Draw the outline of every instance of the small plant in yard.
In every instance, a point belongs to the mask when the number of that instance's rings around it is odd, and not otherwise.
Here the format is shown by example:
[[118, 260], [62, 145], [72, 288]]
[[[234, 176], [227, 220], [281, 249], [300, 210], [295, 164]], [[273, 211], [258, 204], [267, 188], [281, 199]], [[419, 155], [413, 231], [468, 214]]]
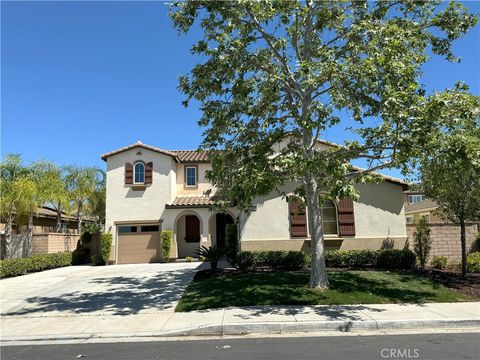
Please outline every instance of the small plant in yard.
[[480, 252], [472, 252], [474, 253], [470, 253], [467, 257], [467, 263], [468, 271], [471, 272], [476, 273], [480, 273]]
[[431, 249], [431, 241], [430, 234], [431, 230], [430, 229], [427, 221], [425, 218], [421, 218], [418, 222], [416, 231], [414, 234], [414, 251], [419, 261], [421, 270], [425, 268], [426, 262]]
[[109, 258], [110, 258], [112, 242], [112, 234], [108, 233], [105, 233], [101, 235], [101, 254], [102, 258], [106, 265], [107, 263], [108, 265]]
[[216, 274], [219, 259], [224, 255], [223, 251], [215, 246], [211, 247], [201, 246], [196, 252], [198, 255], [205, 258], [205, 260], [210, 262], [211, 272]]
[[105, 265], [105, 263], [101, 255], [93, 255], [92, 258], [92, 264], [95, 266]]
[[173, 236], [173, 232], [169, 230], [165, 230], [167, 231], [162, 231], [161, 237], [162, 249], [162, 255], [166, 262], [167, 261], [168, 261], [170, 254]]
[[446, 268], [447, 266], [447, 258], [444, 256], [434, 256], [431, 263], [433, 268], [442, 270]]
[[186, 262], [193, 262], [194, 258], [190, 256], [187, 256], [185, 259]]

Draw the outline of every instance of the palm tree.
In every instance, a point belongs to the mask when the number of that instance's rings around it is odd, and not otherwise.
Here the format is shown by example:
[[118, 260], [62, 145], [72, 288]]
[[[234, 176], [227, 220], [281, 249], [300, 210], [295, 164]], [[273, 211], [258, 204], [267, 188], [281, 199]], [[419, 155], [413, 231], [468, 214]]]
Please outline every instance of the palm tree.
[[70, 197], [67, 180], [65, 174], [65, 168], [59, 168], [53, 163], [49, 163], [47, 167], [44, 175], [47, 182], [45, 189], [46, 195], [45, 193], [46, 200], [55, 210], [57, 214], [56, 217], [55, 232], [61, 232], [62, 226], [62, 213], [70, 212]]
[[25, 176], [26, 171], [20, 154], [8, 154], [0, 164], [0, 209], [1, 215], [5, 220], [5, 257], [9, 259], [12, 255], [12, 229], [16, 212], [17, 203], [19, 198], [19, 181]]
[[78, 232], [80, 233], [82, 229], [83, 213], [85, 207], [89, 199], [95, 191], [97, 191], [99, 186], [102, 182], [102, 172], [100, 169], [92, 167], [88, 167], [68, 166], [66, 169], [67, 173], [66, 178], [72, 202], [76, 209], [77, 215], [77, 224]]

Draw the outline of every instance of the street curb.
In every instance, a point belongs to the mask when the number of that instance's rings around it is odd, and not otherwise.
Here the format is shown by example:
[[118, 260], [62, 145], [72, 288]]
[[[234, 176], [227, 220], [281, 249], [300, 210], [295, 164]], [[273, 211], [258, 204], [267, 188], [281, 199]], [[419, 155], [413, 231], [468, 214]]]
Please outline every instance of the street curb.
[[91, 339], [106, 339], [119, 340], [124, 339], [141, 341], [145, 338], [162, 338], [196, 336], [224, 336], [258, 334], [269, 335], [291, 333], [303, 333], [327, 331], [353, 332], [396, 330], [410, 330], [430, 328], [444, 328], [467, 329], [480, 327], [480, 319], [412, 320], [362, 320], [346, 321], [340, 320], [328, 321], [276, 322], [234, 323], [220, 325], [216, 324], [200, 326], [186, 329], [135, 333], [102, 333], [49, 336], [41, 337], [36, 336], [17, 338], [19, 337], [5, 337], [1, 339], [1, 344], [6, 345], [10, 342], [17, 342], [64, 341], [85, 341]]

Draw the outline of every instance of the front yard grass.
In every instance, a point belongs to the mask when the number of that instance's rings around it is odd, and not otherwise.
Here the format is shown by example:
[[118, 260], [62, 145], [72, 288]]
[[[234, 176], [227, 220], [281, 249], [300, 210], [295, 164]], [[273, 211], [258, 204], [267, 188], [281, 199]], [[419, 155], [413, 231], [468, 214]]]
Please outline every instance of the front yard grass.
[[316, 290], [308, 288], [309, 272], [263, 272], [239, 274], [229, 274], [221, 275], [215, 278], [197, 278], [188, 286], [176, 308], [177, 312], [234, 306], [279, 305], [321, 305], [399, 303], [449, 302], [468, 301], [475, 301], [472, 297], [455, 291], [427, 278], [410, 273], [406, 273], [382, 271], [330, 271], [329, 276], [330, 287], [327, 291]]

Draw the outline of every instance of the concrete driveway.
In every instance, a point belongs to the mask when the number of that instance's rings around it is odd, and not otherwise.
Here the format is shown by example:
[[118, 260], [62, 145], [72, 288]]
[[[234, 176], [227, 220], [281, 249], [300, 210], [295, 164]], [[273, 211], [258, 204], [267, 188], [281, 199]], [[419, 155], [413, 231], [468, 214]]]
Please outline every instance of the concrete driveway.
[[203, 263], [171, 263], [167, 264], [151, 264], [117, 265], [99, 267], [87, 266], [75, 266], [56, 269], [3, 280], [0, 281], [1, 295], [1, 317], [37, 317], [60, 316], [89, 315], [126, 315], [165, 312], [172, 313], [184, 289], [192, 279], [195, 273]]
[[13, 278], [0, 280], [1, 299], [0, 303], [1, 317], [1, 343], [18, 341], [22, 343], [30, 340], [85, 339], [106, 336], [140, 336], [150, 332], [159, 331], [174, 314], [174, 309], [181, 296], [184, 289], [192, 279], [196, 271], [209, 265], [198, 263], [146, 264], [132, 265], [117, 265], [97, 267], [89, 266], [75, 266], [56, 269]]

